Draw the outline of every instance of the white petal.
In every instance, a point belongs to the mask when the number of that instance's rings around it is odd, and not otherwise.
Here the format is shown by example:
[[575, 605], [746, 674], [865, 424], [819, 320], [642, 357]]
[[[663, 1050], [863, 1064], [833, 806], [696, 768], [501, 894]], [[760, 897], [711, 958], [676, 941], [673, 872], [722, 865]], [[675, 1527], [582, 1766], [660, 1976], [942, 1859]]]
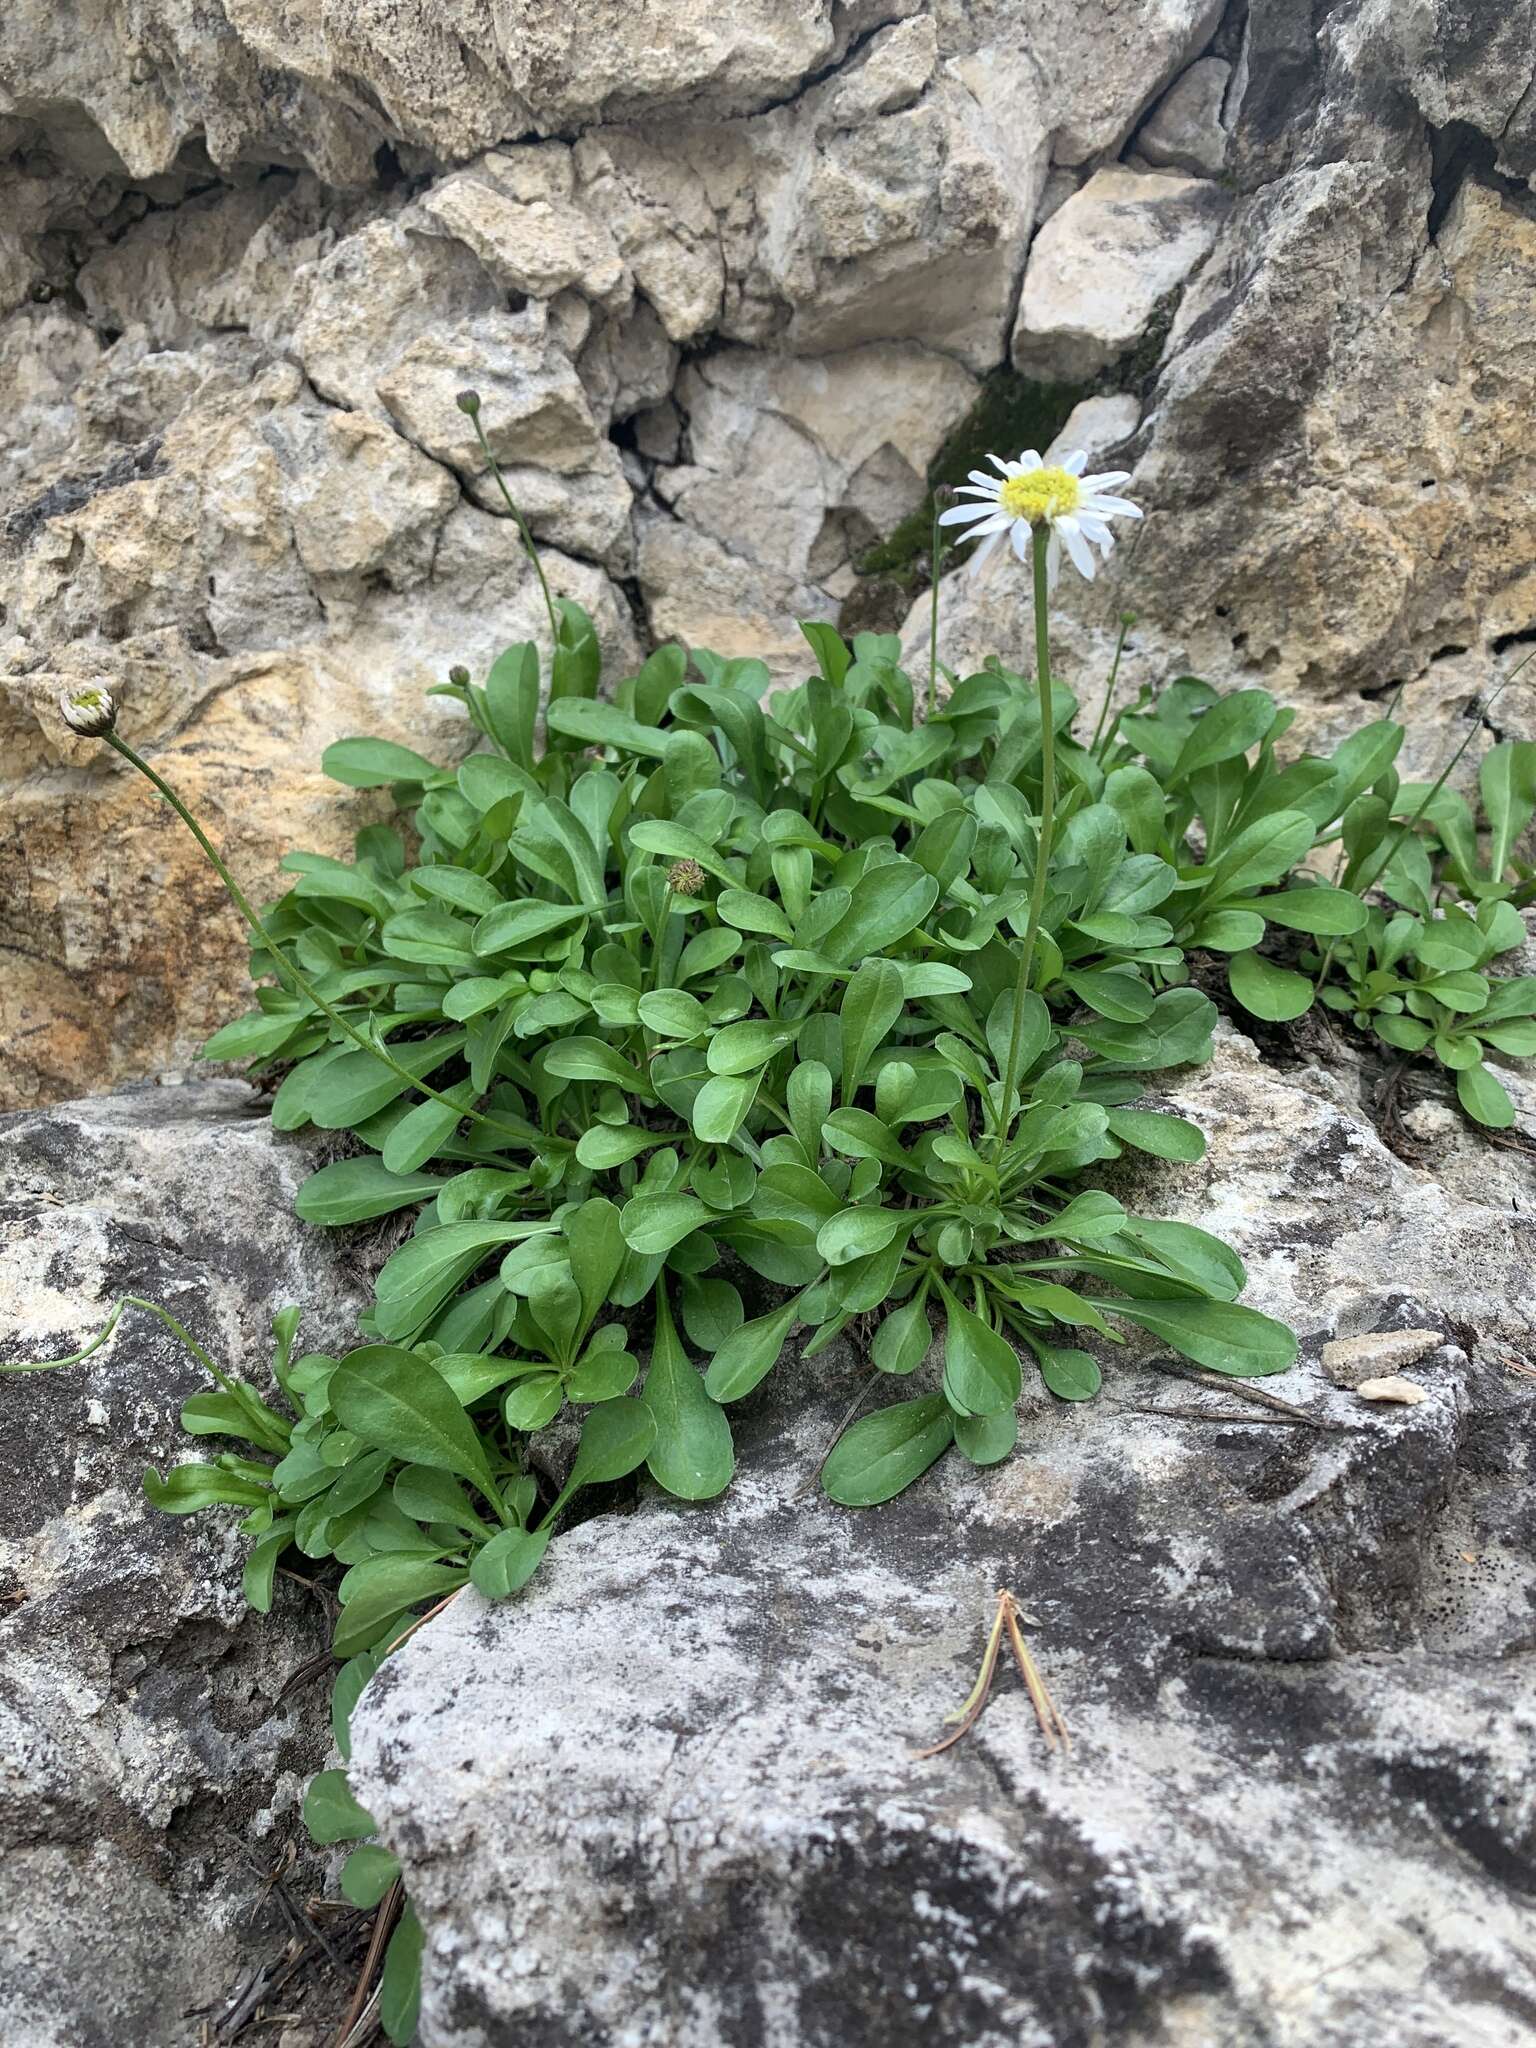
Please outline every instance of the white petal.
[[962, 485], [955, 487], [956, 495], [971, 497], [987, 498], [995, 501], [1000, 496], [1000, 486], [997, 480], [993, 479], [991, 489], [984, 485]]
[[1129, 517], [1140, 519], [1143, 515], [1142, 510], [1131, 502], [1117, 497], [1100, 494], [1093, 494], [1085, 499], [1081, 509], [1103, 516]]
[[1066, 531], [1076, 531], [1078, 527], [1078, 519], [1074, 514], [1063, 513], [1055, 516], [1050, 522], [1053, 527], [1058, 527]]
[[1091, 549], [1074, 524], [1070, 529], [1059, 528], [1067, 552], [1074, 565], [1086, 580], [1093, 580], [1096, 572], [1095, 560]]
[[1020, 561], [1028, 561], [1030, 554], [1032, 530], [1028, 521], [1020, 519], [1013, 522], [1010, 537], [1013, 550]]
[[1076, 523], [1082, 533], [1091, 541], [1101, 546], [1109, 544], [1112, 538], [1111, 530], [1104, 522], [1089, 512], [1080, 512], [1076, 517]]
[[1087, 457], [1085, 451], [1075, 451], [1065, 456], [1058, 466], [1065, 470], [1069, 474], [1080, 477], [1086, 465]]
[[1041, 457], [1035, 450], [1026, 450], [1021, 452], [1015, 467], [1018, 473], [1028, 473], [1037, 470], [1043, 466]]
[[1004, 459], [994, 454], [988, 454], [987, 459], [1002, 476], [1007, 476], [1009, 472], [1009, 466]]
[[1047, 548], [1047, 579], [1048, 589], [1054, 589], [1059, 576], [1061, 555], [1061, 543], [1053, 531]]
[[988, 539], [992, 536], [1006, 532], [1010, 522], [1006, 514], [992, 520], [982, 522], [956, 538], [955, 545], [963, 545]]
[[1130, 472], [1122, 471], [1113, 471], [1094, 474], [1080, 477], [1081, 487], [1086, 494], [1102, 488], [1113, 488], [1130, 481]]
[[972, 484], [986, 488], [995, 494], [1000, 488], [1000, 482], [998, 477], [989, 475], [983, 470], [974, 470], [968, 473], [968, 480]]
[[941, 513], [938, 522], [941, 527], [985, 519], [994, 514], [997, 508], [993, 502], [953, 506]]
[[972, 573], [978, 572], [1000, 544], [1002, 537], [1002, 528], [992, 532], [980, 545], [970, 559], [969, 566]]

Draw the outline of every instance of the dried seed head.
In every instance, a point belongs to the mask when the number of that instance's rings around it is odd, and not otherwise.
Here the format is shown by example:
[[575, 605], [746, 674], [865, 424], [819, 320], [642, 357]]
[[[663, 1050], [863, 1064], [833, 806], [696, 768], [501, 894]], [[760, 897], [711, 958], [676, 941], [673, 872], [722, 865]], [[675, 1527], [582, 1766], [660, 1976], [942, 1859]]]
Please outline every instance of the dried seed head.
[[703, 869], [696, 861], [686, 858], [676, 862], [668, 872], [668, 885], [675, 894], [686, 897], [694, 897], [702, 891], [706, 877]]
[[449, 678], [450, 682], [461, 688], [469, 685], [471, 679], [469, 670], [464, 665], [454, 665], [449, 672]]
[[62, 692], [59, 699], [60, 710], [65, 722], [74, 733], [85, 738], [101, 738], [114, 729], [118, 710], [117, 702], [111, 690], [103, 684], [94, 684], [81, 688]]
[[472, 417], [479, 412], [481, 402], [478, 393], [471, 389], [465, 389], [457, 394], [456, 403], [461, 412]]

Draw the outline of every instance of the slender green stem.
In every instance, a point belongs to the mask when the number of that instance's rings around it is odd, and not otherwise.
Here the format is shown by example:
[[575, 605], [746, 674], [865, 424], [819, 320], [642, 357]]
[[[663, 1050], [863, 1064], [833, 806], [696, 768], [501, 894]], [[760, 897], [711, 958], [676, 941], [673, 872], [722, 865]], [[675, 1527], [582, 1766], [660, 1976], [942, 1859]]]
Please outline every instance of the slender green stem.
[[1055, 745], [1049, 641], [1048, 526], [1043, 520], [1033, 529], [1033, 569], [1037, 686], [1041, 725], [1041, 806], [1035, 865], [1025, 934], [1018, 961], [1009, 1049], [997, 1119], [994, 1165], [1000, 1165], [1013, 1121], [1015, 1095], [1022, 1056], [1025, 1000], [1030, 991], [1034, 957], [1043, 908], [1054, 834], [1055, 806]]
[[675, 892], [669, 881], [665, 889], [657, 925], [655, 943], [654, 986], [657, 991], [666, 990], [671, 985], [671, 969], [666, 957], [670, 918], [675, 897]]
[[937, 682], [940, 567], [943, 549], [943, 534], [939, 521], [940, 505], [936, 494], [934, 508], [930, 570], [930, 598], [929, 675], [924, 722], [932, 719], [935, 710]]
[[171, 807], [193, 835], [255, 939], [272, 962], [277, 978], [292, 992], [311, 1002], [343, 1035], [398, 1076], [417, 1093], [454, 1111], [456, 1119], [466, 1119], [515, 1138], [520, 1134], [497, 1119], [460, 1105], [413, 1074], [379, 1043], [359, 1030], [322, 995], [268, 934], [236, 880], [203, 829], [171, 785], [158, 772], [113, 731], [102, 735], [110, 746], [144, 776]]
[[1115, 691], [1124, 647], [1131, 621], [1130, 614], [1122, 614], [1117, 644], [1089, 749], [1091, 755], [1097, 756], [1100, 739]]
[[180, 1322], [157, 1302], [128, 1294], [119, 1298], [97, 1336], [75, 1352], [55, 1360], [0, 1363], [0, 1372], [40, 1372], [80, 1364], [104, 1346], [111, 1337], [127, 1307], [138, 1308], [156, 1316], [225, 1393], [232, 1396], [246, 1417], [252, 1440], [281, 1456], [287, 1451], [289, 1438], [286, 1426], [246, 1384], [226, 1374]]
[[510, 514], [518, 526], [526, 551], [534, 566], [546, 606], [552, 637], [552, 655], [559, 645], [560, 633], [557, 615], [538, 549], [524, 516], [511, 495], [484, 431], [478, 407], [470, 415], [480, 447]]

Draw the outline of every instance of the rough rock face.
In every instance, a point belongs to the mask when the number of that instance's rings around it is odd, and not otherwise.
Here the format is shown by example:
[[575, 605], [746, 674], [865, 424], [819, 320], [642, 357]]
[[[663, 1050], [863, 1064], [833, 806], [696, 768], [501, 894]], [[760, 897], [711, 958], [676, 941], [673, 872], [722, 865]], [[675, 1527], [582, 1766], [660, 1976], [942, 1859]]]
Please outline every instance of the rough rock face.
[[[14, 1046], [0, 1088], [16, 1104], [177, 1065], [235, 1002], [240, 944], [173, 834], [100, 755], [63, 737], [51, 706], [60, 686], [101, 673], [124, 701], [124, 730], [182, 779], [261, 893], [293, 841], [334, 852], [371, 810], [315, 779], [323, 740], [366, 724], [451, 756], [464, 731], [422, 687], [540, 627], [538, 598], [455, 394], [470, 384], [559, 589], [590, 605], [616, 666], [668, 634], [798, 667], [797, 614], [898, 626], [912, 569], [872, 583], [859, 572], [921, 502], [927, 467], [991, 375], [1014, 363], [1065, 386], [1050, 402], [1111, 398], [1140, 421], [1115, 450], [1151, 516], [1099, 585], [1064, 593], [1063, 670], [1095, 665], [1126, 606], [1141, 620], [1123, 672], [1129, 685], [1180, 668], [1299, 693], [1321, 734], [1397, 683], [1426, 750], [1536, 619], [1531, 305], [1536, 108], [1526, 15], [1483, 0], [1444, 10], [1362, 0], [1303, 19], [1287, 0], [754, 0], [396, 7], [156, 0], [79, 20], [22, 0], [0, 22], [0, 150], [9, 159], [0, 243], [0, 774], [0, 1029]], [[946, 652], [956, 666], [1028, 645], [1021, 579], [1005, 575], [946, 594]], [[1536, 729], [1525, 683], [1500, 699], [1505, 729]], [[1036, 432], [1041, 394], [1022, 392], [1017, 433]]]
[[[1529, 1769], [1536, 1598], [1531, 1171], [1515, 1156], [1468, 1200], [1395, 1161], [1328, 1074], [1278, 1075], [1229, 1034], [1213, 1067], [1170, 1093], [1208, 1131], [1208, 1158], [1178, 1175], [1164, 1207], [1228, 1232], [1249, 1260], [1251, 1300], [1298, 1322], [1303, 1362], [1265, 1386], [1289, 1411], [1160, 1367], [1154, 1346], [1115, 1355], [1100, 1399], [1083, 1408], [1027, 1397], [1018, 1452], [979, 1474], [950, 1458], [895, 1504], [859, 1515], [828, 1506], [809, 1481], [862, 1373], [847, 1350], [780, 1376], [741, 1423], [739, 1477], [721, 1503], [694, 1510], [653, 1499], [572, 1530], [523, 1597], [493, 1608], [468, 1592], [388, 1664], [354, 1716], [354, 1783], [405, 1867], [428, 1938], [423, 2040], [435, 2048], [581, 2043], [840, 2048], [851, 2042], [1047, 2048], [1186, 2042], [1205, 2048], [1514, 2048], [1536, 1997], [1528, 1924], [1536, 1839]], [[916, 1760], [972, 1683], [999, 1585], [1013, 1589], [1074, 1747], [1051, 1755], [1005, 1652], [992, 1704], [972, 1734], [941, 1757]], [[1373, 1407], [1322, 1369], [1330, 1337], [1428, 1328], [1403, 1372], [1427, 1397], [1414, 1406]]]
[[[330, 1744], [323, 1684], [280, 1698], [285, 1681], [327, 1643], [319, 1604], [281, 1581], [271, 1616], [252, 1616], [241, 1594], [242, 1549], [229, 1516], [175, 1520], [147, 1506], [140, 1475], [186, 1454], [178, 1407], [207, 1379], [155, 1319], [131, 1312], [108, 1347], [83, 1366], [33, 1377], [0, 1377], [0, 1989], [6, 2039], [18, 2048], [116, 2048], [197, 2040], [184, 2011], [222, 1999], [251, 1950], [282, 1945], [276, 1906], [265, 1880], [295, 1845], [304, 1859], [288, 1881], [299, 1898], [313, 1878], [297, 1800]], [[264, 1385], [268, 1315], [287, 1300], [313, 1305], [303, 1333], [313, 1347], [343, 1337], [359, 1304], [359, 1282], [290, 1211], [308, 1163], [302, 1147], [274, 1137], [241, 1083], [208, 1082], [125, 1094], [0, 1119], [0, 1356], [9, 1361], [60, 1356], [94, 1335], [124, 1291], [160, 1301], [220, 1358]]]

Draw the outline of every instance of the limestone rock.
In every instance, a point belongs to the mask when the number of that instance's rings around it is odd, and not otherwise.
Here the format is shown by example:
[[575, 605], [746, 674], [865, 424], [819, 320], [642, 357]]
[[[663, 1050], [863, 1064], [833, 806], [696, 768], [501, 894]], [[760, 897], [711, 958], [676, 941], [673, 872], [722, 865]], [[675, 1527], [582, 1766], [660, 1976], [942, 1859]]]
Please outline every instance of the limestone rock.
[[[702, 1509], [653, 1498], [565, 1534], [521, 1597], [492, 1608], [468, 1592], [384, 1667], [353, 1718], [354, 1786], [400, 1855], [427, 1940], [423, 2039], [438, 2048], [534, 2036], [554, 2047], [605, 2036], [695, 2048], [752, 2034], [771, 2048], [1154, 2041], [1179, 2031], [1220, 2048], [1394, 2048], [1402, 2041], [1512, 2040], [1532, 1984], [1524, 1898], [1533, 1874], [1526, 1687], [1536, 1569], [1530, 1441], [1536, 1386], [1451, 1347], [1423, 1365], [1424, 1403], [1381, 1413], [1332, 1388], [1315, 1347], [1356, 1315], [1413, 1314], [1399, 1276], [1482, 1345], [1529, 1329], [1531, 1224], [1441, 1194], [1394, 1159], [1322, 1077], [1281, 1078], [1229, 1038], [1215, 1067], [1170, 1091], [1212, 1140], [1177, 1201], [1244, 1251], [1256, 1305], [1298, 1316], [1304, 1360], [1270, 1386], [1314, 1425], [1159, 1369], [1155, 1344], [1108, 1356], [1101, 1398], [1071, 1407], [1028, 1393], [1014, 1457], [979, 1473], [950, 1457], [892, 1505], [859, 1514], [829, 1506], [807, 1482], [863, 1374], [847, 1351], [788, 1368], [735, 1410], [740, 1460], [731, 1491]], [[919, 1761], [974, 1678], [999, 1585], [1036, 1616], [1029, 1643], [1073, 1737], [1071, 1753], [1049, 1753], [1007, 1655], [982, 1721], [951, 1751]]]
[[[817, 583], [897, 523], [922, 500], [928, 467], [946, 434], [976, 399], [977, 382], [949, 357], [904, 344], [881, 344], [819, 358], [799, 359], [740, 349], [723, 351], [686, 368], [678, 383], [678, 401], [689, 419], [690, 466], [657, 477], [657, 491], [688, 525], [763, 568]], [[882, 393], [878, 409], [864, 402], [871, 388]]]
[[725, 656], [762, 659], [774, 675], [795, 674], [806, 666], [809, 649], [793, 620], [833, 617], [836, 607], [830, 597], [772, 567], [758, 567], [720, 542], [665, 514], [647, 513], [636, 518], [636, 570], [647, 597], [649, 629], [656, 642], [674, 638]]
[[1042, 452], [1047, 462], [1056, 462], [1069, 453], [1080, 450], [1087, 455], [1089, 470], [1094, 471], [1108, 466], [1108, 457], [1117, 452], [1122, 453], [1136, 431], [1141, 417], [1140, 402], [1131, 394], [1106, 394], [1083, 400], [1074, 407], [1050, 448]]
[[1336, 1385], [1360, 1387], [1363, 1381], [1379, 1374], [1392, 1374], [1398, 1367], [1414, 1364], [1445, 1342], [1440, 1330], [1406, 1328], [1333, 1340], [1322, 1348], [1323, 1369]]
[[[280, 1696], [291, 1673], [325, 1646], [321, 1609], [300, 1588], [279, 1582], [270, 1617], [245, 1609], [233, 1515], [176, 1520], [147, 1506], [140, 1475], [186, 1455], [178, 1408], [207, 1378], [155, 1320], [130, 1311], [108, 1346], [79, 1368], [0, 1380], [0, 1759], [0, 1987], [9, 2039], [41, 2048], [192, 2039], [185, 2010], [224, 1999], [247, 1956], [280, 1951], [286, 1932], [263, 1876], [296, 1847], [295, 1889], [320, 1878], [297, 1812], [304, 1779], [325, 1761], [329, 1740], [323, 1685]], [[311, 1163], [304, 1145], [275, 1137], [242, 1083], [208, 1081], [120, 1095], [0, 1120], [0, 1356], [9, 1361], [59, 1356], [93, 1337], [124, 1290], [163, 1302], [222, 1361], [267, 1386], [266, 1316], [288, 1300], [308, 1302], [305, 1339], [316, 1348], [347, 1336], [360, 1291], [325, 1239], [291, 1217], [292, 1196]]]
[[1430, 1398], [1424, 1388], [1396, 1374], [1362, 1381], [1355, 1390], [1358, 1398], [1366, 1401], [1403, 1406], [1418, 1406]]
[[99, 171], [122, 165], [139, 180], [170, 170], [183, 143], [200, 133], [215, 165], [303, 161], [330, 184], [366, 184], [378, 146], [403, 141], [443, 161], [463, 161], [510, 135], [564, 133], [596, 121], [680, 109], [731, 115], [780, 100], [835, 55], [840, 39], [833, 0], [734, 0], [727, 9], [693, 0], [658, 11], [651, 0], [619, 0], [594, 15], [578, 15], [559, 0], [538, 0], [496, 19], [464, 0], [382, 17], [359, 0], [344, 0], [321, 16], [250, 0], [202, 13], [182, 0], [155, 0], [137, 15], [104, 17], [89, 35], [62, 34], [46, 8], [27, 4], [11, 9], [0, 27], [0, 91], [16, 115], [48, 121], [73, 158]]
[[494, 278], [509, 290], [546, 300], [571, 287], [604, 304], [621, 303], [627, 294], [626, 268], [610, 236], [574, 198], [575, 181], [570, 148], [552, 143], [515, 149], [490, 151], [472, 165], [434, 185], [420, 201], [419, 213], [438, 224], [445, 234], [472, 250]]
[[1033, 377], [1077, 381], [1114, 362], [1140, 339], [1156, 309], [1176, 293], [1213, 246], [1227, 201], [1222, 189], [1208, 181], [1111, 169], [1097, 172], [1044, 224], [1031, 250], [1012, 342], [1014, 364]]
[[1232, 66], [1222, 58], [1206, 57], [1193, 64], [1164, 95], [1137, 133], [1135, 146], [1139, 154], [1153, 166], [1170, 168], [1209, 178], [1217, 177], [1225, 166], [1227, 138], [1221, 117]]

